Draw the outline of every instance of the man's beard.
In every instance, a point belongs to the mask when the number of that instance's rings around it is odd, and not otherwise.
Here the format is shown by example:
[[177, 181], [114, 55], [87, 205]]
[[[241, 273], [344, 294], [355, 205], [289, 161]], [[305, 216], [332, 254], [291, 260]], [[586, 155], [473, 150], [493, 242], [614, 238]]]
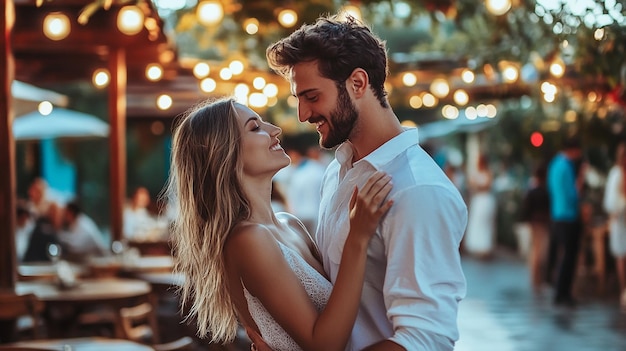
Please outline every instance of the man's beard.
[[344, 86], [338, 88], [338, 99], [336, 109], [329, 114], [328, 122], [332, 122], [332, 128], [329, 128], [328, 134], [325, 140], [320, 139], [320, 144], [323, 148], [330, 149], [342, 143], [348, 139], [353, 129], [359, 114], [351, 100], [346, 88]]

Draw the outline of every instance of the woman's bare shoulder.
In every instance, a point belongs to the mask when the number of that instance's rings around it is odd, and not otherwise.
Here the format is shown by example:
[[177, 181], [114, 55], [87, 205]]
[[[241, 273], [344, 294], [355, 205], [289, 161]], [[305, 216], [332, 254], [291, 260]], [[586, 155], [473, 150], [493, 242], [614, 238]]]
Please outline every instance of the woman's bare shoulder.
[[236, 225], [229, 234], [224, 244], [224, 252], [228, 254], [229, 251], [235, 250], [238, 252], [252, 248], [257, 247], [269, 241], [268, 239], [272, 238], [271, 230], [265, 226], [261, 224], [249, 222], [243, 222]]

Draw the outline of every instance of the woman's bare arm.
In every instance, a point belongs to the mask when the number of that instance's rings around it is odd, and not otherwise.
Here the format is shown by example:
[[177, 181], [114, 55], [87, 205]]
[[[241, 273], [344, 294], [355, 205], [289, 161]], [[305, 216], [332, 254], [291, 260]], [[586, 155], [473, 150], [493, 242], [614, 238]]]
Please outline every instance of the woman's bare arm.
[[302, 285], [285, 260], [279, 247], [269, 230], [265, 226], [251, 224], [242, 226], [230, 236], [226, 248], [227, 264], [238, 272], [246, 288], [252, 294], [258, 298], [273, 317], [304, 350], [343, 350], [348, 340], [357, 314], [363, 282], [367, 249], [369, 241], [375, 231], [381, 217], [388, 211], [393, 202], [384, 200], [391, 189], [390, 178], [382, 173], [376, 173], [360, 191], [355, 191], [351, 203], [351, 228], [345, 243], [340, 269], [332, 292], [326, 307], [322, 312], [318, 313]]

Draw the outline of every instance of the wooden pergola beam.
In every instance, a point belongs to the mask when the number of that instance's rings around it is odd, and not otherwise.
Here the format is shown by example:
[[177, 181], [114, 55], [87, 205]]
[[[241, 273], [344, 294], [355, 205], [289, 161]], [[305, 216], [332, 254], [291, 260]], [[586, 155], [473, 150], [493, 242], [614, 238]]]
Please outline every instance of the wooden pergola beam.
[[14, 169], [15, 159], [15, 146], [12, 130], [13, 114], [11, 92], [14, 73], [14, 66], [10, 39], [15, 16], [12, 0], [1, 0], [0, 28], [2, 28], [2, 40], [0, 40], [0, 88], [0, 164], [9, 169], [0, 173], [0, 289], [14, 289], [16, 280], [15, 225], [16, 223], [16, 181]]

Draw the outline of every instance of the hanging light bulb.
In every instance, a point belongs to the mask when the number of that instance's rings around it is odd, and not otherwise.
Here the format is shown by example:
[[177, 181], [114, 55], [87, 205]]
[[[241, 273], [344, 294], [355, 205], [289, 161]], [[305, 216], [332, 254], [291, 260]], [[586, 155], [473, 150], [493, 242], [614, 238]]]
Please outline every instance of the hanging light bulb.
[[417, 82], [417, 76], [413, 73], [411, 72], [407, 72], [403, 74], [402, 79], [404, 85], [408, 87], [414, 86]]
[[466, 105], [469, 101], [469, 97], [468, 93], [464, 90], [463, 89], [459, 89], [454, 92], [453, 97], [454, 100], [457, 105], [462, 106]]
[[53, 105], [51, 102], [47, 101], [42, 101], [38, 106], [38, 111], [41, 115], [46, 116], [48, 116], [53, 110]]
[[139, 33], [143, 29], [145, 17], [143, 11], [136, 6], [124, 6], [119, 10], [117, 17], [117, 26], [119, 30], [123, 33], [127, 35], [134, 35]]
[[107, 69], [98, 69], [93, 73], [92, 80], [92, 81], [95, 87], [100, 88], [102, 88], [107, 87], [110, 81], [110, 75]]
[[254, 18], [247, 18], [243, 23], [243, 27], [247, 34], [253, 35], [257, 33], [258, 32], [260, 23], [259, 23], [258, 19]]
[[430, 90], [431, 92], [435, 97], [442, 98], [447, 96], [449, 92], [450, 88], [448, 83], [445, 79], [441, 78], [437, 78], [435, 79], [434, 79], [430, 86]]
[[511, 0], [485, 0], [485, 5], [488, 11], [494, 15], [499, 16], [504, 14], [510, 10], [511, 6]]
[[56, 41], [61, 40], [65, 38], [69, 35], [70, 31], [70, 21], [68, 17], [64, 14], [60, 12], [54, 12], [47, 15], [44, 20], [43, 25], [43, 29], [45, 36], [52, 40]]
[[146, 78], [150, 80], [151, 81], [159, 81], [163, 76], [163, 68], [158, 64], [151, 64], [147, 66], [145, 74], [146, 74]]
[[199, 22], [204, 25], [209, 26], [214, 25], [220, 22], [223, 18], [224, 14], [224, 10], [222, 5], [220, 1], [212, 0], [206, 0], [200, 2], [197, 7], [196, 14]]
[[296, 12], [294, 10], [288, 9], [284, 9], [279, 13], [278, 18], [278, 20], [281, 25], [286, 28], [288, 28], [292, 27], [296, 24], [298, 20], [298, 16]]
[[205, 62], [198, 62], [193, 68], [193, 74], [196, 78], [201, 79], [209, 75], [210, 71], [210, 66]]
[[170, 95], [166, 94], [161, 94], [161, 95], [157, 97], [156, 103], [158, 108], [161, 110], [168, 110], [173, 105], [173, 101]]

